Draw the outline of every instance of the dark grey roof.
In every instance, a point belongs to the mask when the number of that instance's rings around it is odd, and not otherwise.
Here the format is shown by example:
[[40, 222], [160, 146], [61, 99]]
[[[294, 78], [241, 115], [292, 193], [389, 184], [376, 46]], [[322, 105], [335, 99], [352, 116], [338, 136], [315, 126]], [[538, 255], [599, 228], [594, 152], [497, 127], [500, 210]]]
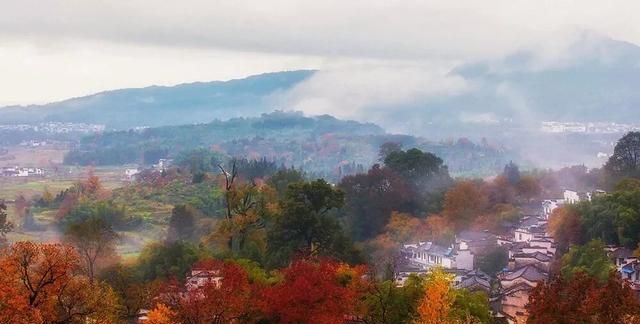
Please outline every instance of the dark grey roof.
[[501, 275], [501, 280], [506, 281], [512, 281], [518, 278], [523, 278], [529, 281], [541, 281], [547, 279], [548, 275], [546, 272], [540, 269], [534, 265], [526, 265], [513, 271], [507, 272]]
[[466, 289], [471, 290], [480, 289], [484, 290], [488, 292], [491, 290], [491, 286], [489, 282], [489, 281], [486, 280], [477, 276], [470, 276], [470, 277], [463, 279], [457, 286], [457, 288]]
[[538, 261], [543, 262], [549, 262], [553, 259], [548, 255], [540, 252], [534, 252], [532, 253], [518, 253], [513, 255], [513, 258], [516, 259], [520, 258], [535, 259]]
[[466, 230], [462, 231], [456, 235], [456, 240], [463, 241], [478, 241], [495, 240], [496, 236], [488, 232], [484, 231]]

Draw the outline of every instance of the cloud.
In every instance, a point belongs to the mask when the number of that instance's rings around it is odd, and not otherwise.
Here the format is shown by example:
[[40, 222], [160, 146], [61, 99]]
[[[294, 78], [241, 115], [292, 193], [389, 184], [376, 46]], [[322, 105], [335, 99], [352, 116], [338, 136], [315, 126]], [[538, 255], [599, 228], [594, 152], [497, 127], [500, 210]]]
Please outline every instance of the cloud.
[[357, 118], [375, 122], [382, 122], [388, 118], [394, 107], [404, 107], [427, 102], [434, 97], [456, 95], [466, 91], [473, 86], [459, 76], [450, 74], [450, 63], [443, 62], [437, 63], [387, 64], [378, 62], [366, 64], [355, 64], [330, 68], [317, 72], [309, 79], [303, 82], [284, 94], [278, 95], [275, 99], [281, 106], [303, 111], [309, 114], [329, 114], [343, 118]]
[[[285, 0], [174, 0], [158, 1], [142, 0], [114, 1], [92, 0], [0, 0], [0, 85], [3, 89], [0, 102], [52, 101], [106, 89], [154, 84], [175, 84], [188, 81], [236, 78], [254, 73], [286, 69], [313, 68], [329, 71], [320, 74], [297, 91], [317, 94], [304, 97], [293, 94], [292, 103], [319, 111], [332, 111], [339, 107], [371, 107], [371, 102], [407, 102], [419, 97], [460, 90], [466, 82], [443, 71], [431, 68], [432, 64], [470, 62], [498, 59], [519, 51], [534, 51], [538, 68], [548, 68], [575, 57], [566, 44], [580, 35], [576, 31], [587, 29], [605, 36], [640, 44], [640, 22], [634, 14], [640, 10], [640, 3], [632, 1], [560, 0], [523, 1], [517, 0], [455, 1], [411, 0], [329, 0], [307, 1]], [[405, 77], [406, 87], [394, 86], [392, 80]], [[338, 90], [335, 84], [319, 84], [324, 80], [344, 85]], [[353, 66], [335, 68], [342, 62], [352, 62]], [[383, 91], [386, 85], [392, 86], [393, 91]]]
[[568, 28], [589, 28], [606, 35], [635, 42], [640, 38], [637, 18], [631, 13], [638, 12], [640, 4], [628, 1], [615, 5], [610, 2], [582, 0], [566, 1], [551, 0], [533, 1], [496, 0], [474, 1], [416, 1], [362, 0], [342, 1], [334, 0], [312, 1], [278, 0], [217, 0], [152, 1], [144, 0], [115, 1], [59, 0], [1, 0], [3, 13], [0, 17], [0, 33], [6, 37], [32, 38], [53, 42], [77, 38], [167, 46], [223, 49], [279, 53], [295, 55], [422, 59], [426, 57], [473, 58], [500, 55], [554, 38]]

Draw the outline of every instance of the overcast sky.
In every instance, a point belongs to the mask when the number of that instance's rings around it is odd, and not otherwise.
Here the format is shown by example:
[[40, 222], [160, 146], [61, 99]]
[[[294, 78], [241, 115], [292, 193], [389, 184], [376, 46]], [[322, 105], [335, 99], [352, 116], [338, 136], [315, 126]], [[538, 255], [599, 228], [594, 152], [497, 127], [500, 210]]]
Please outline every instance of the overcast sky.
[[[542, 62], [562, 58], [567, 44], [584, 30], [636, 44], [640, 43], [640, 1], [543, 0], [529, 1], [508, 0], [458, 1], [323, 0], [319, 1], [284, 0], [180, 0], [0, 0], [0, 104], [23, 104], [48, 102], [110, 89], [236, 78], [263, 72], [309, 68], [321, 69], [325, 72], [309, 82], [304, 89], [290, 94], [292, 102], [313, 112], [337, 100], [351, 100], [357, 105], [373, 100], [401, 101], [405, 98], [417, 95], [462, 91], [469, 85], [447, 74], [448, 69], [462, 62], [498, 58], [520, 50], [531, 50], [538, 53]], [[399, 79], [409, 80], [407, 86], [382, 95], [380, 91]], [[308, 91], [315, 91], [316, 96], [308, 96]], [[335, 88], [335, 83], [347, 85]]]

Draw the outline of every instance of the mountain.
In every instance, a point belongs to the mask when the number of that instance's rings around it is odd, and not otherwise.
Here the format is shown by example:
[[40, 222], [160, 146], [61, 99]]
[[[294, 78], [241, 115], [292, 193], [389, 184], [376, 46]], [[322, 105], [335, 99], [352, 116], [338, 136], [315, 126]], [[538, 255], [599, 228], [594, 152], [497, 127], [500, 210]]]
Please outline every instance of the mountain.
[[[538, 52], [522, 51], [500, 59], [462, 64], [450, 71], [450, 75], [462, 80], [467, 86], [463, 91], [416, 98], [397, 104], [373, 103], [371, 107], [365, 107], [356, 119], [375, 123], [388, 130], [437, 138], [466, 136], [477, 139], [484, 137], [496, 139], [515, 138], [523, 132], [525, 137], [539, 130], [542, 121], [640, 123], [637, 112], [640, 105], [640, 92], [636, 89], [640, 81], [640, 46], [588, 33], [565, 45], [560, 55], [546, 57]], [[110, 129], [125, 129], [141, 126], [157, 126], [204, 123], [217, 119], [254, 116], [280, 109], [292, 110], [292, 103], [286, 99], [291, 90], [322, 72], [303, 70], [262, 74], [236, 80], [192, 83], [168, 87], [153, 86], [145, 88], [116, 90], [39, 106], [0, 108], [0, 119], [3, 124], [51, 121], [105, 124]], [[350, 91], [351, 83], [341, 79], [325, 82], [334, 82], [330, 87], [355, 97], [366, 96], [366, 92]], [[300, 101], [324, 102], [324, 87], [314, 83], [316, 88], [312, 87]], [[348, 106], [349, 100], [342, 100], [346, 105], [339, 110], [353, 111], [354, 107]], [[335, 111], [323, 111], [321, 106], [312, 113], [335, 113]], [[410, 88], [423, 86], [406, 81]]]
[[[637, 87], [640, 82], [640, 47], [633, 44], [614, 40], [587, 33], [574, 42], [567, 44], [561, 55], [544, 57], [534, 51], [521, 51], [501, 59], [464, 64], [452, 70], [449, 75], [461, 78], [468, 85], [467, 90], [456, 94], [440, 96], [398, 107], [388, 114], [372, 118], [388, 129], [409, 129], [413, 133], [425, 136], [444, 135], [489, 136], [503, 135], [511, 136], [514, 131], [539, 131], [542, 121], [583, 122], [612, 122], [632, 124], [640, 124], [640, 92]], [[391, 114], [405, 117], [401, 120], [390, 118]], [[412, 124], [404, 125], [408, 120]]]
[[241, 79], [226, 81], [200, 82], [170, 86], [155, 86], [107, 91], [91, 95], [43, 105], [19, 106], [0, 108], [0, 120], [5, 124], [52, 122], [66, 122], [104, 124], [111, 129], [125, 129], [142, 126], [155, 126], [204, 123], [217, 119], [225, 119], [244, 116], [255, 116], [274, 110], [268, 99], [279, 92], [287, 90], [312, 75], [315, 71], [299, 70], [256, 75]]

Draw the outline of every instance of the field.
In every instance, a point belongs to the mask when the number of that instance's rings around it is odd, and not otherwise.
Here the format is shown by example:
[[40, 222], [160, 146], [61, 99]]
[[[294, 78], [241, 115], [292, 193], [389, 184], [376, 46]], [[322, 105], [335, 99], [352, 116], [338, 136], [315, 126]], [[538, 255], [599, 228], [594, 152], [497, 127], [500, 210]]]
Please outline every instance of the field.
[[[9, 220], [17, 224], [13, 202], [19, 194], [29, 198], [42, 194], [45, 189], [54, 194], [69, 188], [75, 183], [87, 178], [90, 172], [99, 177], [104, 187], [109, 190], [121, 187], [127, 184], [123, 176], [125, 167], [79, 167], [62, 165], [63, 156], [67, 150], [61, 147], [46, 146], [33, 148], [29, 147], [8, 147], [8, 153], [0, 156], [0, 167], [6, 166], [37, 167], [45, 169], [45, 176], [39, 177], [0, 177], [0, 200], [6, 201]], [[18, 227], [6, 236], [10, 242], [29, 240], [41, 242], [58, 242], [61, 238], [59, 230], [55, 224], [55, 210], [43, 210], [33, 209], [34, 217], [41, 230], [26, 231]], [[122, 256], [129, 256], [136, 255], [144, 244], [161, 236], [162, 227], [157, 224], [150, 224], [138, 232], [122, 232], [118, 250]], [[166, 206], [158, 206], [158, 210], [152, 217], [160, 216], [165, 217], [170, 213], [170, 208]]]
[[30, 147], [16, 146], [6, 147], [9, 153], [0, 156], [0, 167], [9, 166], [37, 167], [44, 168], [51, 168], [62, 164], [64, 155], [68, 150], [65, 146], [59, 145], [46, 145], [48, 146], [36, 147]]

